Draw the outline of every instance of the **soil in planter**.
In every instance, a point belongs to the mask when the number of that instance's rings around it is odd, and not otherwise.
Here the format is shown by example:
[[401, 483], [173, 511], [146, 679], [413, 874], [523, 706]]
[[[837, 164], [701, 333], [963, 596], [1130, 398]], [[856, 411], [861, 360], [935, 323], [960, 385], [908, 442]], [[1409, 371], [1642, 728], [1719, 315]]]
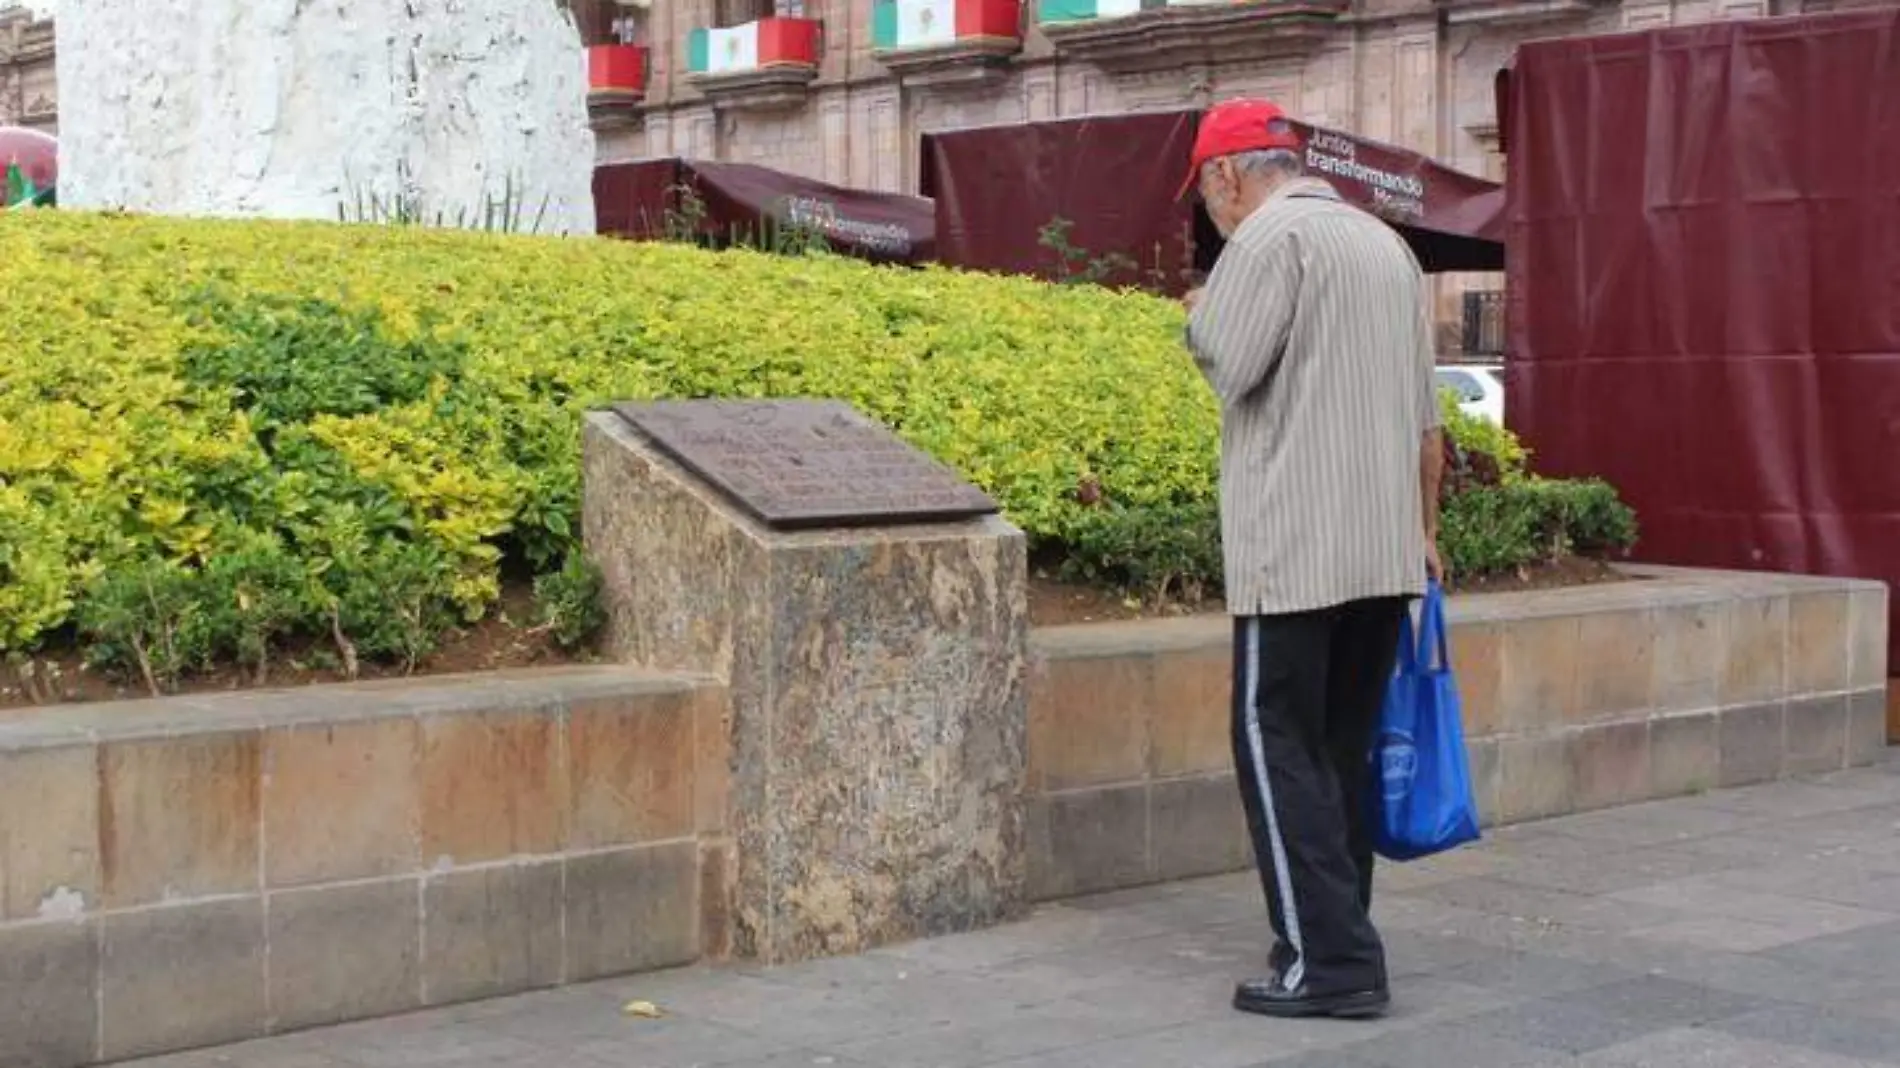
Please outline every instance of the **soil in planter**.
[[[592, 657], [567, 654], [523, 621], [533, 618], [532, 591], [525, 583], [505, 587], [499, 612], [477, 625], [444, 638], [437, 652], [424, 660], [413, 674], [421, 676], [560, 665], [589, 661]], [[1171, 618], [1225, 612], [1221, 600], [1147, 602], [1117, 590], [1060, 582], [1040, 572], [1031, 575], [1028, 612], [1033, 626]], [[87, 669], [79, 652], [67, 649], [41, 656], [33, 662], [34, 681], [30, 689], [15, 668], [0, 666], [0, 717], [42, 704], [133, 699], [151, 696], [138, 680]], [[1460, 584], [1453, 593], [1491, 593], [1559, 588], [1625, 580], [1624, 576], [1601, 561], [1571, 558], [1525, 572]], [[325, 641], [275, 652], [266, 687], [291, 687], [346, 681], [333, 647]], [[183, 680], [179, 693], [208, 693], [253, 688], [256, 682], [251, 671], [226, 666]], [[363, 664], [359, 679], [401, 677], [402, 669], [397, 665]]]
[[[586, 661], [563, 652], [544, 634], [532, 629], [533, 603], [532, 587], [525, 583], [505, 586], [499, 609], [474, 627], [444, 636], [437, 651], [417, 665], [416, 676], [560, 665]], [[38, 702], [17, 668], [0, 664], [0, 716], [43, 704], [136, 699], [152, 696], [140, 681], [87, 668], [79, 651], [66, 648], [43, 654], [32, 663]], [[274, 651], [264, 687], [279, 688], [347, 681], [332, 643], [315, 641]], [[256, 688], [255, 671], [224, 664], [207, 673], [195, 674], [182, 681], [177, 692], [185, 695]], [[361, 663], [358, 680], [399, 677], [405, 674], [399, 664]]]
[[[1065, 583], [1040, 573], [1031, 575], [1029, 605], [1032, 626], [1048, 626], [1080, 623], [1175, 618], [1182, 616], [1225, 612], [1225, 603], [1214, 597], [1189, 604], [1174, 600], [1155, 602], [1098, 587]], [[1454, 594], [1507, 593], [1626, 581], [1630, 578], [1602, 560], [1572, 557], [1516, 573], [1504, 574], [1456, 583], [1448, 591]]]

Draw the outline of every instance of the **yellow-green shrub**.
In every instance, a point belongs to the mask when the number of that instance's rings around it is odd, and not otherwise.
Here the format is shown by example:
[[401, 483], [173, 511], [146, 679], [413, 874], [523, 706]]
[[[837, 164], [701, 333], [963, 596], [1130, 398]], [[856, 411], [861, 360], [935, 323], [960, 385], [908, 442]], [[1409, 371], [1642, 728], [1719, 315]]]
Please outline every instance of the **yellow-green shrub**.
[[[8, 299], [0, 307], [0, 651], [27, 649], [77, 619], [110, 656], [133, 663], [132, 644], [168, 638], [184, 670], [193, 660], [257, 655], [260, 628], [343, 634], [369, 654], [412, 659], [443, 624], [442, 608], [477, 617], [493, 604], [504, 555], [555, 572], [577, 538], [579, 413], [610, 400], [667, 396], [829, 396], [851, 401], [995, 494], [1012, 519], [1045, 544], [1072, 540], [1104, 503], [1139, 510], [1187, 506], [1213, 499], [1217, 427], [1216, 408], [1179, 343], [1179, 308], [1146, 296], [936, 270], [881, 270], [835, 258], [791, 258], [595, 240], [557, 240], [385, 227], [168, 220], [45, 212], [0, 219], [0, 267]], [[301, 576], [296, 619], [255, 610], [258, 584], [282, 581], [288, 556]], [[241, 558], [213, 576], [205, 563], [222, 555]]]
[[[39, 211], [0, 219], [0, 655], [75, 633], [100, 660], [139, 670], [154, 688], [203, 662], [234, 659], [266, 672], [273, 642], [291, 631], [333, 642], [345, 666], [360, 655], [414, 663], [456, 616], [475, 619], [494, 606], [504, 565], [519, 564], [538, 575], [541, 622], [565, 645], [594, 625], [593, 578], [576, 560], [581, 413], [613, 400], [661, 397], [814, 396], [846, 399], [990, 491], [1034, 540], [1079, 574], [1161, 590], [1218, 592], [1217, 409], [1181, 344], [1179, 306], [1143, 295], [939, 270], [876, 269], [846, 259], [387, 227], [166, 220]], [[1459, 495], [1446, 503], [1446, 563], [1461, 573], [1519, 566], [1572, 546], [1618, 549], [1634, 536], [1633, 520], [1607, 485], [1540, 482], [1522, 474], [1522, 451], [1506, 432], [1455, 419], [1463, 456], [1490, 460], [1456, 467]]]

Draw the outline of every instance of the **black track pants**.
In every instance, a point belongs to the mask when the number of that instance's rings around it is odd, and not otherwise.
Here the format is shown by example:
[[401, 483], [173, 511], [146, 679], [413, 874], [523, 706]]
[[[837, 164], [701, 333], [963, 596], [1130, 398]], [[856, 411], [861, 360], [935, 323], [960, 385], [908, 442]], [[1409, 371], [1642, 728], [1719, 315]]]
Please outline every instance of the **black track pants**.
[[1293, 989], [1304, 983], [1313, 995], [1355, 992], [1385, 985], [1383, 945], [1369, 917], [1374, 859], [1364, 808], [1368, 757], [1387, 684], [1395, 665], [1401, 620], [1410, 603], [1403, 598], [1356, 601], [1316, 612], [1235, 618], [1233, 740], [1237, 775], [1276, 941], [1272, 961]]

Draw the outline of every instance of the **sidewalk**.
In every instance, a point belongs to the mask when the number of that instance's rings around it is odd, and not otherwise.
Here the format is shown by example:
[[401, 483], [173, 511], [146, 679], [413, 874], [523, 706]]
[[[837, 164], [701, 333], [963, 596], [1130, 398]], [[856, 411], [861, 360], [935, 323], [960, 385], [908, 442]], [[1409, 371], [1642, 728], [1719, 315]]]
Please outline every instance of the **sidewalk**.
[[[1053, 906], [1012, 927], [772, 971], [721, 967], [648, 975], [134, 1063], [146, 1068], [971, 1068], [1375, 1068], [1542, 1068], [1565, 1065], [1736, 1068], [1833, 1068], [1900, 1064], [1900, 761], [1872, 769], [1639, 806], [1504, 830], [1477, 846], [1428, 863], [1384, 869], [1377, 908], [1394, 974], [1395, 1012], [1376, 1023], [1284, 1022], [1240, 1015], [1226, 1006], [1233, 982], [1261, 966], [1269, 936], [1253, 878], [1227, 877]], [[663, 1020], [625, 1017], [620, 1008], [634, 998], [661, 1006]]]

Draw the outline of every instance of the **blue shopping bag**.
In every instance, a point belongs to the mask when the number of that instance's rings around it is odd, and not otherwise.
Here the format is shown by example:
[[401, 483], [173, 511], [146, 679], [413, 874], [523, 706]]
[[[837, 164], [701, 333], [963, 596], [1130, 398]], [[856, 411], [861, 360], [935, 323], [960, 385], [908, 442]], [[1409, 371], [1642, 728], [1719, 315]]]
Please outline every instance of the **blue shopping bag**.
[[1371, 757], [1371, 799], [1374, 849], [1380, 856], [1399, 861], [1423, 858], [1480, 838], [1461, 720], [1461, 703], [1448, 659], [1443, 591], [1435, 580], [1428, 587], [1416, 633], [1409, 612], [1404, 617], [1397, 668], [1390, 682]]

